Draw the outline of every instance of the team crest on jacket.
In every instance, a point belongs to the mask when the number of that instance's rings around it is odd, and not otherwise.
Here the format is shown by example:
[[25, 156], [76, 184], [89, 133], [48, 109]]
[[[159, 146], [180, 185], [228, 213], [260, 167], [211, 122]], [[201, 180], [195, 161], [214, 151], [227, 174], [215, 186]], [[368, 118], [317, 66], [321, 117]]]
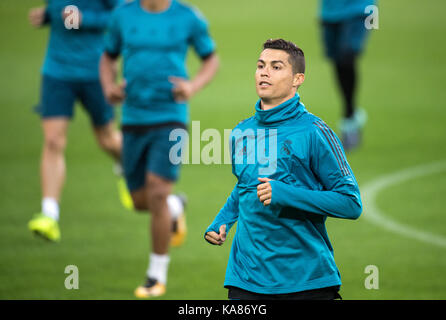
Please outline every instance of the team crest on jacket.
[[281, 153], [284, 154], [286, 154], [288, 157], [291, 153], [291, 150], [290, 152], [292, 142], [290, 142], [292, 141], [288, 139], [286, 140], [282, 143], [281, 149]]

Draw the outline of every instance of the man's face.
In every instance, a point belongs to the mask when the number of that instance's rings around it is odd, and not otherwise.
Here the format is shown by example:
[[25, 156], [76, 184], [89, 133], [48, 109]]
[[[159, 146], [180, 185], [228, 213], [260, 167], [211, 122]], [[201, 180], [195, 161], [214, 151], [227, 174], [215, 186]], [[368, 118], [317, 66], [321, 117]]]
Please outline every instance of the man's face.
[[266, 49], [261, 52], [257, 65], [255, 77], [256, 81], [256, 90], [258, 95], [264, 102], [273, 104], [275, 103], [279, 104], [295, 95], [298, 84], [296, 79], [297, 77], [293, 73], [292, 66], [289, 62], [289, 54], [283, 50], [271, 49]]

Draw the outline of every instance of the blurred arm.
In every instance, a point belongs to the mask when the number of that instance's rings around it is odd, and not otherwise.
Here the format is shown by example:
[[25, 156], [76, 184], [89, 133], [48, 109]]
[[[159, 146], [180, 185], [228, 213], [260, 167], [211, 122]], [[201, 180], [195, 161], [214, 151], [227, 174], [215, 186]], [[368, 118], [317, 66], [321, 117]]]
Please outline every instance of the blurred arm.
[[218, 69], [219, 65], [219, 59], [216, 53], [212, 53], [211, 55], [202, 60], [201, 67], [196, 76], [191, 80], [183, 79], [185, 78], [173, 77], [174, 76], [169, 77], [169, 81], [174, 85], [172, 91], [176, 101], [179, 102], [187, 101], [194, 95], [204, 87], [212, 80], [216, 73]]
[[50, 20], [50, 16], [47, 7], [36, 7], [38, 8], [34, 8], [30, 9], [28, 17], [30, 24], [36, 28], [41, 27], [48, 24]]
[[219, 66], [219, 60], [218, 55], [214, 52], [209, 56], [202, 60], [201, 68], [197, 74], [192, 81], [193, 92], [195, 93], [199, 91], [207, 85], [214, 77], [218, 70]]
[[99, 69], [100, 75], [100, 80], [103, 90], [105, 96], [108, 101], [113, 104], [121, 102], [125, 97], [125, 90], [124, 92], [125, 85], [125, 81], [121, 84], [116, 84], [117, 68], [117, 57], [113, 57], [105, 51], [101, 57]]

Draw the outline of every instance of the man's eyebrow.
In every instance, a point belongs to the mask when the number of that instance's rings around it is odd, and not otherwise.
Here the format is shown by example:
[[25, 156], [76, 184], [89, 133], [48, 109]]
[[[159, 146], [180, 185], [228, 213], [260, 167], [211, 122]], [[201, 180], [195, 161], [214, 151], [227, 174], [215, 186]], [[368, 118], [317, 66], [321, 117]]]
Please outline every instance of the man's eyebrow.
[[[284, 61], [280, 60], [273, 60], [272, 59], [271, 64], [281, 63], [285, 65]], [[263, 60], [261, 59], [260, 59], [258, 59], [258, 62], [265, 64], [267, 63]]]

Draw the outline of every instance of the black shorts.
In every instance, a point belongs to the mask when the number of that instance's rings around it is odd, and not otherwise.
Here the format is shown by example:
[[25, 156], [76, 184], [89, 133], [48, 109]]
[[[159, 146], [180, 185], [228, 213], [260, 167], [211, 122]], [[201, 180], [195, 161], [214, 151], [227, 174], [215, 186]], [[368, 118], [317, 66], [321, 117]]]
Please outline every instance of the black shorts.
[[228, 299], [233, 300], [327, 300], [342, 299], [338, 292], [339, 290], [339, 286], [328, 287], [298, 292], [282, 294], [261, 294], [252, 292], [232, 286], [228, 286]]

